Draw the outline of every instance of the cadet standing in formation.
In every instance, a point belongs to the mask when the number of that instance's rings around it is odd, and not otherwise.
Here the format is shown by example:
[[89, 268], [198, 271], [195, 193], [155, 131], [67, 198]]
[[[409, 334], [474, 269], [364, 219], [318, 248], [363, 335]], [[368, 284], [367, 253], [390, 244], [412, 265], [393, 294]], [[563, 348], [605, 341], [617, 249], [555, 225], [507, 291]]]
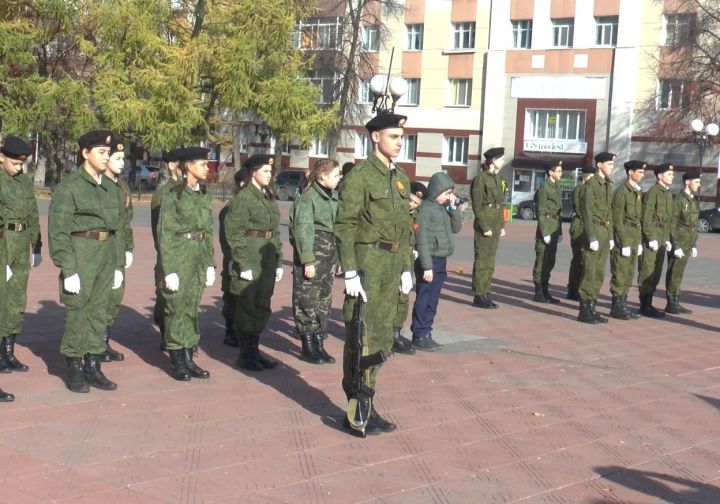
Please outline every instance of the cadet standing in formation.
[[[223, 207], [219, 213], [218, 217], [219, 225], [219, 239], [222, 257], [221, 287], [223, 304], [222, 309], [222, 313], [225, 323], [225, 330], [223, 342], [226, 346], [238, 347], [239, 345], [234, 329], [235, 309], [237, 302], [236, 298], [231, 289], [232, 274], [231, 273], [234, 265], [232, 261], [232, 252], [225, 231], [225, 219], [232, 203], [232, 198]], [[234, 175], [234, 183], [233, 194], [235, 197], [243, 186], [245, 175], [245, 170], [242, 166]]]
[[632, 160], [624, 164], [627, 177], [626, 182], [614, 192], [612, 203], [612, 216], [615, 247], [610, 254], [611, 276], [610, 288], [612, 296], [612, 305], [610, 315], [614, 318], [622, 320], [637, 319], [640, 315], [627, 309], [627, 295], [632, 284], [638, 257], [643, 253], [641, 226], [642, 194], [640, 183], [644, 177], [646, 164], [642, 161]]
[[553, 161], [545, 166], [546, 179], [538, 191], [536, 199], [538, 220], [535, 241], [535, 263], [533, 269], [533, 279], [535, 291], [533, 300], [537, 302], [558, 304], [560, 300], [553, 298], [549, 292], [549, 284], [550, 276], [555, 264], [558, 244], [562, 236], [561, 216], [562, 206], [562, 194], [559, 183], [563, 173], [562, 161]]
[[567, 291], [566, 299], [579, 301], [579, 286], [582, 264], [582, 246], [584, 238], [584, 232], [582, 224], [581, 209], [582, 192], [587, 181], [595, 175], [597, 169], [593, 166], [587, 167], [581, 167], [581, 182], [572, 190], [572, 196], [573, 214], [569, 231], [572, 256], [569, 269]]
[[[412, 288], [412, 253], [410, 245], [412, 226], [410, 212], [410, 182], [403, 170], [391, 161], [400, 154], [406, 117], [389, 112], [379, 114], [366, 124], [374, 148], [365, 161], [356, 167], [344, 178], [335, 228], [340, 264], [344, 272], [345, 294], [343, 313], [347, 333], [358, 297], [364, 300], [363, 317], [366, 327], [366, 337], [369, 355], [381, 351], [388, 355], [393, 344], [392, 324], [397, 308], [397, 288], [407, 295]], [[349, 401], [353, 395], [351, 351], [351, 338], [346, 337], [343, 358], [343, 388]], [[396, 425], [382, 418], [373, 407], [365, 428], [365, 434], [395, 431]], [[374, 391], [380, 364], [368, 368], [366, 386]], [[364, 272], [364, 282], [360, 281], [359, 271]], [[353, 428], [346, 417], [345, 428]]]
[[60, 268], [60, 301], [65, 305], [64, 330], [60, 351], [67, 358], [68, 366], [67, 387], [74, 392], [88, 392], [90, 386], [106, 390], [116, 390], [117, 384], [106, 378], [101, 369], [101, 356], [106, 349], [104, 338], [110, 290], [114, 280], [114, 272], [124, 268], [124, 257], [116, 257], [115, 234], [121, 226], [121, 211], [113, 183], [101, 174], [106, 170], [113, 138], [110, 131], [96, 130], [85, 133], [79, 140], [81, 164], [78, 171], [63, 178], [55, 190], [49, 207], [48, 228], [50, 251], [54, 264]]
[[683, 176], [683, 188], [679, 194], [675, 195], [670, 230], [670, 240], [673, 246], [672, 253], [668, 253], [668, 266], [666, 274], [666, 282], [667, 304], [665, 308], [665, 313], [676, 314], [692, 314], [691, 310], [685, 308], [680, 304], [681, 284], [688, 257], [696, 258], [698, 253], [696, 244], [697, 240], [697, 228], [699, 212], [696, 196], [700, 189], [700, 173], [694, 172], [685, 172]]
[[613, 169], [614, 154], [602, 152], [595, 156], [597, 170], [596, 175], [586, 183], [582, 192], [581, 207], [581, 215], [584, 232], [584, 240], [582, 254], [582, 269], [579, 287], [580, 301], [580, 309], [577, 320], [585, 323], [596, 324], [600, 322], [607, 323], [607, 319], [598, 314], [595, 309], [597, 297], [602, 286], [609, 252], [614, 247], [612, 218], [611, 214], [612, 188], [611, 182], [608, 178]]
[[40, 230], [37, 202], [34, 195], [32, 179], [23, 172], [23, 166], [27, 158], [32, 152], [30, 146], [17, 136], [7, 136], [0, 150], [0, 163], [2, 167], [0, 174], [0, 214], [2, 218], [5, 245], [6, 279], [5, 293], [0, 300], [0, 315], [0, 372], [21, 371], [28, 371], [28, 366], [18, 361], [14, 354], [15, 340], [20, 334], [27, 301], [27, 286], [30, 267], [38, 266], [42, 260]]
[[673, 207], [673, 197], [670, 189], [674, 176], [674, 168], [672, 164], [666, 163], [656, 167], [654, 171], [658, 182], [650, 188], [643, 197], [642, 219], [642, 230], [645, 247], [640, 263], [639, 282], [640, 314], [647, 317], [656, 318], [664, 317], [665, 313], [653, 307], [652, 300], [662, 274], [665, 254], [673, 249], [670, 240], [670, 229]]
[[170, 356], [171, 375], [175, 380], [186, 381], [192, 378], [209, 379], [209, 372], [199, 367], [194, 361], [194, 350], [200, 339], [198, 320], [199, 303], [205, 287], [214, 285], [215, 278], [215, 265], [213, 239], [212, 198], [206, 194], [204, 185], [209, 171], [207, 158], [209, 150], [201, 147], [189, 147], [175, 151], [182, 175], [182, 181], [173, 186], [162, 200], [158, 230], [159, 249], [164, 278], [164, 298], [167, 303], [165, 321], [164, 342]]
[[242, 187], [231, 203], [225, 219], [225, 235], [230, 248], [233, 265], [231, 272], [231, 292], [235, 296], [234, 327], [240, 350], [237, 365], [243, 369], [259, 371], [276, 367], [278, 362], [259, 352], [259, 340], [271, 314], [271, 298], [274, 292], [274, 284], [282, 279], [282, 246], [279, 230], [279, 208], [271, 189], [274, 157], [257, 153], [246, 160]]
[[504, 147], [496, 147], [488, 150], [483, 154], [485, 158], [482, 171], [476, 176], [471, 185], [471, 196], [473, 211], [475, 216], [474, 225], [474, 257], [472, 287], [474, 293], [473, 306], [485, 309], [495, 309], [499, 306], [490, 299], [491, 282], [495, 267], [496, 255], [500, 237], [505, 235], [504, 225], [503, 206], [505, 199], [505, 193], [502, 179], [497, 175], [504, 165]]

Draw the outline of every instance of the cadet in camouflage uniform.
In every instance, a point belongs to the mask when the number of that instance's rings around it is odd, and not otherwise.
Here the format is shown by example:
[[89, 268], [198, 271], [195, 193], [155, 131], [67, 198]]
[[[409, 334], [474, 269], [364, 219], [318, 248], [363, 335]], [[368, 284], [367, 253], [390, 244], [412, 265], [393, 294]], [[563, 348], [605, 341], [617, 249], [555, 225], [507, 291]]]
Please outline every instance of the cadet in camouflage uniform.
[[74, 392], [89, 392], [89, 385], [105, 390], [114, 390], [118, 385], [106, 378], [101, 369], [101, 355], [107, 349], [103, 338], [106, 328], [107, 309], [111, 287], [124, 267], [125, 259], [116, 255], [115, 233], [122, 227], [120, 206], [115, 192], [116, 186], [102, 174], [107, 165], [112, 141], [112, 132], [104, 130], [86, 132], [79, 140], [81, 165], [77, 171], [65, 177], [54, 191], [49, 210], [48, 228], [50, 251], [53, 262], [60, 270], [60, 301], [65, 305], [64, 330], [60, 351], [67, 358], [68, 368], [67, 387]]
[[538, 190], [536, 200], [537, 204], [538, 222], [536, 231], [535, 248], [536, 257], [533, 272], [533, 280], [535, 289], [534, 302], [558, 304], [560, 300], [552, 297], [549, 292], [549, 284], [550, 276], [555, 264], [558, 244], [562, 236], [561, 212], [562, 208], [562, 192], [559, 185], [563, 172], [562, 161], [554, 161], [545, 165], [546, 179]]
[[[125, 158], [124, 145], [115, 139], [111, 146], [110, 158], [104, 176], [115, 184], [115, 192], [121, 212], [121, 226], [116, 233], [115, 238], [117, 256], [125, 259], [125, 269], [130, 267], [133, 261], [132, 251], [134, 247], [132, 226], [133, 209], [129, 191], [125, 181], [120, 176], [125, 164]], [[107, 316], [107, 325], [104, 337], [106, 349], [102, 356], [103, 362], [120, 361], [124, 360], [124, 355], [112, 348], [109, 342], [109, 330], [113, 326], [119, 312], [125, 290], [125, 281], [115, 282], [110, 292]]]
[[337, 254], [334, 227], [338, 203], [338, 196], [335, 189], [340, 179], [340, 167], [336, 160], [324, 159], [316, 162], [308, 180], [309, 185], [295, 201], [290, 213], [290, 241], [294, 248], [293, 261], [293, 309], [295, 324], [295, 330], [302, 342], [301, 359], [314, 364], [334, 363], [335, 359], [324, 350], [324, 341], [327, 329], [327, 322], [331, 306], [332, 289], [337, 262]]
[[634, 277], [637, 258], [643, 253], [641, 230], [642, 191], [639, 183], [644, 179], [646, 165], [643, 161], [632, 160], [625, 163], [624, 167], [627, 175], [627, 181], [615, 191], [612, 202], [612, 213], [615, 247], [610, 253], [612, 306], [610, 315], [614, 318], [622, 320], [637, 319], [640, 315], [627, 309], [627, 295]]
[[608, 256], [614, 246], [613, 233], [613, 225], [611, 212], [612, 192], [612, 182], [608, 179], [613, 169], [614, 153], [602, 152], [595, 156], [597, 170], [596, 175], [585, 184], [582, 194], [581, 207], [581, 215], [584, 231], [584, 240], [582, 254], [582, 270], [579, 289], [580, 301], [580, 309], [577, 320], [585, 323], [596, 324], [600, 322], [607, 323], [607, 319], [599, 315], [595, 310], [596, 300], [603, 283]]
[[640, 263], [639, 280], [640, 314], [652, 318], [663, 318], [665, 313], [653, 307], [652, 302], [653, 296], [662, 274], [665, 253], [672, 251], [670, 230], [673, 208], [673, 198], [669, 189], [674, 177], [674, 168], [672, 164], [666, 163], [656, 167], [654, 171], [658, 182], [646, 192], [643, 198], [642, 219], [642, 230], [644, 245], [644, 251]]
[[582, 246], [584, 238], [584, 232], [582, 224], [581, 209], [582, 192], [585, 184], [596, 172], [596, 167], [581, 167], [582, 178], [580, 183], [573, 189], [572, 194], [573, 214], [569, 233], [572, 255], [568, 276], [567, 294], [566, 298], [570, 300], [579, 300], [579, 284], [581, 275], [582, 263]]
[[271, 189], [274, 159], [271, 155], [257, 154], [245, 160], [243, 186], [232, 201], [225, 219], [225, 236], [230, 247], [232, 262], [230, 289], [236, 299], [234, 325], [240, 348], [237, 365], [243, 369], [259, 371], [276, 367], [278, 362], [259, 352], [259, 339], [271, 314], [271, 298], [274, 292], [275, 283], [282, 279], [282, 247], [279, 230], [279, 208]]
[[27, 300], [27, 288], [30, 266], [38, 266], [41, 261], [41, 241], [37, 202], [34, 195], [32, 179], [23, 172], [23, 164], [32, 151], [30, 147], [20, 138], [13, 136], [7, 136], [0, 150], [0, 209], [5, 237], [7, 281], [5, 295], [0, 299], [2, 316], [0, 326], [0, 372], [8, 371], [28, 371], [28, 366], [18, 361], [14, 354], [15, 342], [21, 331], [23, 315], [25, 311]]
[[673, 247], [672, 252], [668, 253], [668, 267], [666, 273], [667, 304], [665, 308], [665, 313], [676, 314], [691, 314], [692, 311], [680, 305], [681, 284], [688, 257], [697, 258], [697, 228], [699, 213], [697, 201], [694, 195], [700, 191], [700, 180], [701, 174], [697, 172], [685, 172], [683, 176], [683, 190], [674, 197], [674, 206], [670, 228], [671, 240]]
[[[364, 299], [363, 318], [367, 328], [366, 335], [369, 353], [374, 354], [381, 350], [388, 355], [393, 344], [392, 324], [397, 308], [397, 288], [407, 295], [412, 288], [412, 252], [410, 247], [412, 224], [410, 213], [410, 182], [404, 171], [391, 161], [400, 153], [406, 117], [389, 112], [382, 112], [365, 124], [373, 143], [373, 150], [364, 161], [352, 170], [344, 179], [335, 231], [338, 242], [339, 260], [345, 276], [345, 298], [343, 308], [343, 318], [348, 328], [359, 295]], [[373, 407], [365, 431], [366, 435], [395, 430], [396, 425], [382, 418]], [[346, 338], [343, 357], [343, 389], [350, 400], [352, 393], [350, 350], [350, 338]], [[380, 365], [369, 368], [367, 386], [374, 390]], [[364, 271], [364, 282], [360, 282], [359, 271]], [[345, 426], [350, 429], [350, 424], [346, 417]]]
[[201, 147], [189, 147], [176, 150], [183, 179], [170, 190], [162, 200], [158, 230], [159, 249], [164, 278], [164, 298], [167, 304], [164, 339], [170, 356], [171, 376], [178, 381], [186, 381], [192, 378], [209, 379], [209, 372], [199, 367], [194, 361], [194, 348], [199, 343], [198, 309], [205, 286], [213, 286], [215, 279], [215, 266], [213, 240], [212, 198], [206, 193], [203, 185], [209, 172], [207, 158], [209, 150]]
[[497, 175], [504, 165], [504, 147], [498, 147], [487, 150], [484, 154], [485, 162], [482, 166], [483, 170], [476, 176], [471, 185], [471, 197], [473, 211], [475, 215], [474, 226], [474, 257], [472, 287], [474, 293], [473, 306], [485, 309], [494, 309], [499, 306], [490, 299], [491, 280], [494, 272], [496, 256], [500, 237], [505, 236], [503, 210], [503, 205], [506, 195], [502, 178]]

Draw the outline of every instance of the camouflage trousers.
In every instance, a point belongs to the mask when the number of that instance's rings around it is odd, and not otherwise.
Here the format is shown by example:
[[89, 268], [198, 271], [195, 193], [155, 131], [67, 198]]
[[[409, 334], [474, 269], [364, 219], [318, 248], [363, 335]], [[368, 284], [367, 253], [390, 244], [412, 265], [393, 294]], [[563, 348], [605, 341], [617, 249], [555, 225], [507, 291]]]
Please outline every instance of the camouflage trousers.
[[293, 292], [292, 296], [295, 330], [299, 333], [306, 333], [326, 330], [327, 323], [331, 306], [332, 290], [337, 261], [335, 237], [333, 233], [318, 231], [314, 237], [315, 275], [311, 280], [304, 277], [304, 265], [300, 264], [298, 252], [294, 250], [293, 271]]

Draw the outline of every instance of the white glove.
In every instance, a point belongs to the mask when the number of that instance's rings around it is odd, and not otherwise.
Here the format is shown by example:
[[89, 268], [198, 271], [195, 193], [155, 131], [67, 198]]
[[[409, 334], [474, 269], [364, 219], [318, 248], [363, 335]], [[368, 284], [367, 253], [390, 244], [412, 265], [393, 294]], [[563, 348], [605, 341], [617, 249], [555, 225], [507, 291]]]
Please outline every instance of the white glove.
[[417, 250], [413, 249], [412, 252], [413, 256], [413, 260], [416, 260], [418, 258], [419, 254]]
[[362, 297], [364, 302], [367, 302], [367, 296], [364, 290], [359, 277], [356, 271], [346, 271], [345, 274], [345, 291], [348, 296], [353, 297]]
[[637, 255], [640, 256], [643, 254], [643, 247], [640, 243], [637, 248]]
[[207, 268], [206, 275], [206, 280], [205, 285], [208, 287], [212, 286], [215, 282], [216, 276], [215, 268], [211, 266]]
[[609, 249], [612, 250], [614, 248], [615, 244], [614, 240], [610, 239], [612, 240], [609, 240]]
[[682, 249], [677, 248], [677, 249], [674, 250], [673, 255], [677, 258], [683, 258], [685, 255]]
[[42, 262], [42, 255], [39, 253], [33, 253], [31, 256], [31, 267], [35, 267], [39, 266]]
[[133, 253], [130, 251], [126, 251], [125, 254], [125, 267], [126, 269], [130, 268], [133, 262], [134, 256], [133, 258]]
[[177, 292], [179, 288], [180, 279], [176, 273], [172, 273], [165, 276], [165, 284], [167, 289], [172, 292]]
[[692, 247], [691, 250], [691, 256], [692, 258], [696, 258], [698, 254], [698, 251], [696, 247]]
[[9, 265], [6, 265], [6, 282], [10, 280], [13, 275], [13, 273]]
[[658, 241], [657, 240], [653, 240], [648, 243], [649, 248], [653, 251], [657, 251], [659, 247]]
[[74, 294], [78, 294], [81, 289], [81, 285], [79, 276], [77, 273], [73, 275], [64, 279], [63, 284], [64, 290], [69, 293]]
[[668, 252], [672, 251], [673, 247], [670, 241], [666, 241], [665, 244], [666, 251]]
[[401, 273], [400, 282], [400, 292], [403, 294], [407, 294], [411, 291], [413, 286], [411, 273], [408, 271]]
[[589, 248], [592, 251], [598, 251], [599, 249], [599, 242], [596, 240], [595, 240], [591, 242], [590, 241]]
[[622, 247], [621, 251], [621, 255], [624, 257], [630, 257], [631, 253], [631, 249], [628, 245], [628, 247]]
[[545, 244], [549, 244], [551, 240], [551, 236], [549, 235], [547, 235], [543, 237], [543, 241]]
[[252, 270], [245, 270], [247, 271], [242, 271], [240, 274], [240, 278], [247, 281], [252, 281], [253, 279], [253, 277]]
[[117, 289], [121, 287], [123, 282], [123, 273], [119, 270], [114, 270], [114, 276], [111, 289], [113, 290]]
[[275, 282], [280, 282], [283, 276], [283, 269], [281, 268], [276, 268], [275, 277]]

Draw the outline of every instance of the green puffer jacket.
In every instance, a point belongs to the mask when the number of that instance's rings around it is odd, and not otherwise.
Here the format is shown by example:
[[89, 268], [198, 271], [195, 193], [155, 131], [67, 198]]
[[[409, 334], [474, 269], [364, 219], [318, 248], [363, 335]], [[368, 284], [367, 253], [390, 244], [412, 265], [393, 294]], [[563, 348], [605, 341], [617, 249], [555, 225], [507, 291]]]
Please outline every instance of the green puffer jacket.
[[432, 257], [448, 257], [454, 252], [454, 242], [452, 234], [460, 231], [462, 224], [462, 217], [459, 209], [451, 209], [436, 202], [437, 196], [448, 189], [454, 188], [454, 184], [450, 177], [444, 172], [438, 172], [432, 176], [428, 186], [428, 195], [419, 208], [418, 219], [418, 227], [415, 246], [418, 253], [418, 259], [423, 270], [432, 270]]

